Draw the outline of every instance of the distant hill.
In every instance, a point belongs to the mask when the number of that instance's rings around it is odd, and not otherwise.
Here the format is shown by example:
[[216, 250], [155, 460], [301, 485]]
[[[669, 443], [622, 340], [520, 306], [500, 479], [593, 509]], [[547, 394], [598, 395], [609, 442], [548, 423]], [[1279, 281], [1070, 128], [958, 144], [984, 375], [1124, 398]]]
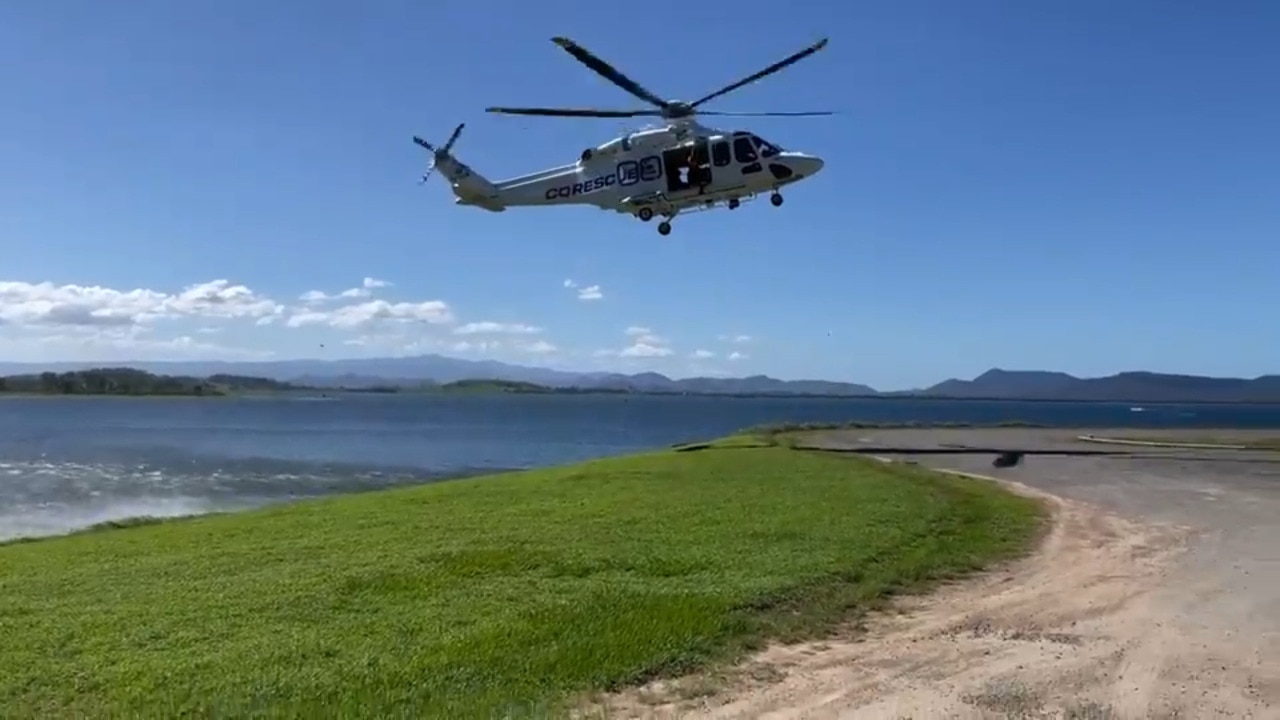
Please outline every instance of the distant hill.
[[868, 386], [859, 384], [816, 380], [800, 380], [786, 381], [762, 375], [736, 378], [695, 377], [675, 380], [658, 373], [648, 372], [634, 375], [612, 374], [580, 380], [573, 384], [577, 387], [642, 392], [662, 392], [700, 394], [797, 395], [852, 396], [876, 396], [878, 391]]
[[1066, 373], [1041, 371], [1011, 371], [992, 369], [971, 380], [949, 379], [917, 393], [921, 395], [955, 397], [960, 398], [1047, 398], [1056, 397], [1082, 381]]
[[1280, 402], [1280, 375], [1267, 375], [1252, 379], [1210, 377], [1137, 371], [1096, 378], [1080, 378], [1060, 372], [1030, 371], [1013, 371], [993, 369], [970, 381], [950, 379], [914, 394], [918, 396], [955, 398], [1028, 399], [1078, 401], [1170, 402]]
[[[248, 375], [319, 388], [361, 388], [389, 386], [418, 387], [427, 382], [440, 384], [479, 379], [529, 383], [550, 387], [622, 391], [712, 394], [818, 394], [843, 396], [876, 395], [876, 390], [864, 385], [816, 380], [785, 381], [761, 375], [745, 378], [689, 378], [676, 380], [657, 373], [624, 374], [595, 372], [575, 372], [489, 361], [476, 361], [429, 354], [409, 357], [328, 360], [308, 359], [264, 362], [180, 361], [157, 362], [149, 361], [130, 362], [125, 365], [154, 373], [203, 377], [218, 374]], [[29, 364], [0, 363], [0, 374], [77, 370], [91, 367], [96, 363], [69, 363]]]
[[[1100, 378], [1081, 378], [1060, 372], [993, 369], [971, 380], [951, 379], [922, 390], [880, 392], [863, 384], [818, 380], [783, 380], [763, 375], [735, 378], [699, 377], [676, 379], [654, 372], [632, 374], [571, 371], [487, 361], [476, 361], [430, 354], [408, 357], [328, 360], [306, 359], [265, 362], [212, 362], [190, 361], [114, 363], [152, 373], [190, 378], [232, 376], [265, 379], [297, 386], [332, 389], [421, 388], [465, 381], [525, 383], [549, 388], [620, 392], [754, 395], [816, 395], [842, 397], [896, 397], [1029, 400], [1155, 402], [1280, 402], [1280, 374], [1251, 379], [1206, 377], [1145, 372], [1127, 372]], [[62, 372], [89, 369], [101, 362], [36, 364], [0, 363], [0, 375], [37, 374], [47, 371]]]

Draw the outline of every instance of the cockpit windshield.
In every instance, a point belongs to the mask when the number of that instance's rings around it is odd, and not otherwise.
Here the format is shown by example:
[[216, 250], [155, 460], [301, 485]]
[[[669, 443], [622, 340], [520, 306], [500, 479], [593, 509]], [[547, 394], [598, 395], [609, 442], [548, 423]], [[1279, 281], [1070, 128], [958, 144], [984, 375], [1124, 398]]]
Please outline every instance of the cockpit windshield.
[[781, 147], [772, 144], [753, 134], [751, 137], [755, 145], [758, 149], [762, 157], [767, 158], [774, 156], [784, 151]]

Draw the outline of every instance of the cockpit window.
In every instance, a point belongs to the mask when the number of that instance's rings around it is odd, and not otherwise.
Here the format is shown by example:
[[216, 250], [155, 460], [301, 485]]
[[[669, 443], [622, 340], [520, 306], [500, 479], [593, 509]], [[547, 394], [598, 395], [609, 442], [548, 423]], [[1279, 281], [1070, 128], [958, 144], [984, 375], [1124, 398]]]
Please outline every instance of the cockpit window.
[[759, 136], [753, 135], [751, 137], [756, 146], [760, 151], [760, 155], [765, 158], [773, 157], [783, 151], [781, 148], [761, 139]]

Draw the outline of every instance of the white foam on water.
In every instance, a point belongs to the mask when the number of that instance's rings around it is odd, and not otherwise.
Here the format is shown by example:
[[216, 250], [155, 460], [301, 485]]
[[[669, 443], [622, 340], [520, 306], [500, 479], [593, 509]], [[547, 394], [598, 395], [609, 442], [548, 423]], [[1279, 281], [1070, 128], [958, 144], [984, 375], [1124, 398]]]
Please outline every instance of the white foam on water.
[[240, 510], [330, 493], [385, 487], [388, 476], [382, 472], [329, 472], [322, 469], [315, 473], [281, 472], [279, 467], [245, 467], [230, 471], [221, 467], [179, 465], [160, 469], [151, 464], [55, 462], [41, 458], [0, 461], [0, 541], [65, 534], [101, 523], [141, 517], [163, 518]]
[[0, 541], [26, 537], [40, 537], [64, 534], [101, 523], [145, 516], [156, 517], [174, 517], [212, 512], [218, 509], [209, 501], [197, 498], [146, 498], [112, 501], [90, 507], [69, 504], [47, 503], [35, 506], [6, 507], [0, 510]]
[[167, 518], [241, 508], [254, 503], [237, 503], [228, 497], [219, 501], [199, 495], [201, 489], [217, 486], [218, 478], [177, 474], [117, 465], [38, 461], [0, 461], [0, 541], [65, 534], [101, 523], [141, 517]]

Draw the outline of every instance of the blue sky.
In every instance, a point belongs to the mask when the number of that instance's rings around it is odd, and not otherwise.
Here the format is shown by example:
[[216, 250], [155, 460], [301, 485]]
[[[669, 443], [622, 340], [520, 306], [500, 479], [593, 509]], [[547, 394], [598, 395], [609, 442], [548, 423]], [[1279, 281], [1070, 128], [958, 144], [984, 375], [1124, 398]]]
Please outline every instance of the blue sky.
[[[565, 367], [822, 377], [901, 389], [998, 367], [1059, 369], [1088, 376], [1135, 369], [1250, 376], [1280, 370], [1280, 42], [1280, 5], [1264, 2], [827, 2], [692, 4], [668, 0], [611, 8], [566, 0], [524, 3], [292, 0], [60, 1], [0, 3], [0, 360], [396, 355], [429, 352]], [[564, 162], [627, 127], [616, 121], [500, 116], [482, 112], [488, 105], [636, 106], [637, 102], [578, 63], [548, 40], [567, 34], [665, 97], [696, 98], [828, 35], [832, 42], [820, 54], [712, 103], [719, 110], [835, 110], [834, 118], [756, 118], [746, 126], [778, 144], [824, 157], [825, 171], [791, 189], [782, 209], [764, 203], [678, 218], [668, 238], [629, 217], [584, 208], [514, 209], [500, 215], [455, 205], [444, 181], [416, 184], [429, 159], [409, 136], [442, 141], [459, 121], [468, 123], [455, 153], [492, 180]], [[622, 355], [640, 337], [648, 357]], [[302, 300], [311, 290], [346, 298]]]

